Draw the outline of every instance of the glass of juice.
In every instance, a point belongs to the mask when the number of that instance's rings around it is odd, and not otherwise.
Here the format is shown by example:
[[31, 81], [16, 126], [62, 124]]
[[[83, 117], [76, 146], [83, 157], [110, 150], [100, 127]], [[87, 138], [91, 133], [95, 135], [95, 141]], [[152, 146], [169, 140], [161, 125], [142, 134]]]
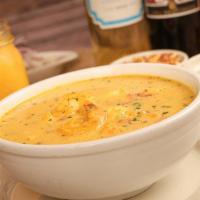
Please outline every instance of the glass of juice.
[[14, 44], [14, 37], [11, 33], [10, 28], [8, 24], [5, 20], [0, 20], [0, 99], [1, 99], [13, 92], [28, 85], [28, 80], [25, 68], [25, 63], [24, 65], [23, 59], [20, 53]]

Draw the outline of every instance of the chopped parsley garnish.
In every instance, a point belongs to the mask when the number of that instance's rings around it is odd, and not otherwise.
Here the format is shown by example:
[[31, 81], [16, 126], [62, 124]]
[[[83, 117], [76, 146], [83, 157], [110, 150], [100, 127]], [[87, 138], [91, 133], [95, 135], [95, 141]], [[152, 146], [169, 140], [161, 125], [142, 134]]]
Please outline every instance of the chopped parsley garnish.
[[170, 112], [165, 111], [167, 112], [162, 112], [162, 115], [165, 115], [169, 113]]
[[162, 105], [162, 108], [171, 108], [171, 106], [167, 105]]
[[137, 102], [133, 103], [133, 105], [135, 108], [136, 109], [141, 109], [141, 105], [142, 107], [141, 103]]

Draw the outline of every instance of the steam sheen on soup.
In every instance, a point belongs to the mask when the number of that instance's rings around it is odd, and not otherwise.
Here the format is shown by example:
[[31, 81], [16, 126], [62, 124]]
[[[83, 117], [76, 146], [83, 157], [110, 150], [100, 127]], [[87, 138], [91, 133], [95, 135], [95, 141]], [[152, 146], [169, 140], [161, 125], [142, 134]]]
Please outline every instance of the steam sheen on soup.
[[62, 144], [73, 143], [96, 140], [122, 134], [151, 125], [164, 119], [176, 113], [181, 110], [193, 101], [195, 94], [193, 90], [184, 84], [171, 80], [159, 77], [136, 75], [127, 76], [108, 77], [99, 78], [82, 81], [60, 86], [49, 91], [45, 92], [18, 105], [13, 109], [4, 115], [0, 120], [0, 137], [4, 139], [26, 144]]

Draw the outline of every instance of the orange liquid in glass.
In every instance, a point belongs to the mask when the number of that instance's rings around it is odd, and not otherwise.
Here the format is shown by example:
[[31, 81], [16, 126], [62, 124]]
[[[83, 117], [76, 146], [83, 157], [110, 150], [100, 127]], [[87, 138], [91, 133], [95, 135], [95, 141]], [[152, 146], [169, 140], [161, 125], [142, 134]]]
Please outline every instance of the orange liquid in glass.
[[13, 43], [9, 43], [1, 46], [0, 44], [0, 99], [1, 99], [5, 97], [15, 91], [28, 85], [28, 80], [23, 59], [20, 53], [14, 45]]

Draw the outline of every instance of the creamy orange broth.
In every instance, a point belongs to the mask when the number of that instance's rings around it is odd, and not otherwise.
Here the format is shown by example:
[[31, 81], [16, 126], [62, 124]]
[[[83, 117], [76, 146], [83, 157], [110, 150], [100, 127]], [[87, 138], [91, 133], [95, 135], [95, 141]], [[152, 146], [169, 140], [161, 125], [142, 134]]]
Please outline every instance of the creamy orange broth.
[[26, 144], [57, 144], [74, 143], [105, 138], [121, 134], [151, 125], [168, 117], [176, 113], [191, 103], [195, 96], [193, 90], [185, 85], [178, 82], [158, 77], [134, 75], [135, 76], [128, 76], [106, 77], [77, 82], [55, 88], [39, 95], [19, 105], [3, 116], [0, 120], [0, 137], [4, 139]]

